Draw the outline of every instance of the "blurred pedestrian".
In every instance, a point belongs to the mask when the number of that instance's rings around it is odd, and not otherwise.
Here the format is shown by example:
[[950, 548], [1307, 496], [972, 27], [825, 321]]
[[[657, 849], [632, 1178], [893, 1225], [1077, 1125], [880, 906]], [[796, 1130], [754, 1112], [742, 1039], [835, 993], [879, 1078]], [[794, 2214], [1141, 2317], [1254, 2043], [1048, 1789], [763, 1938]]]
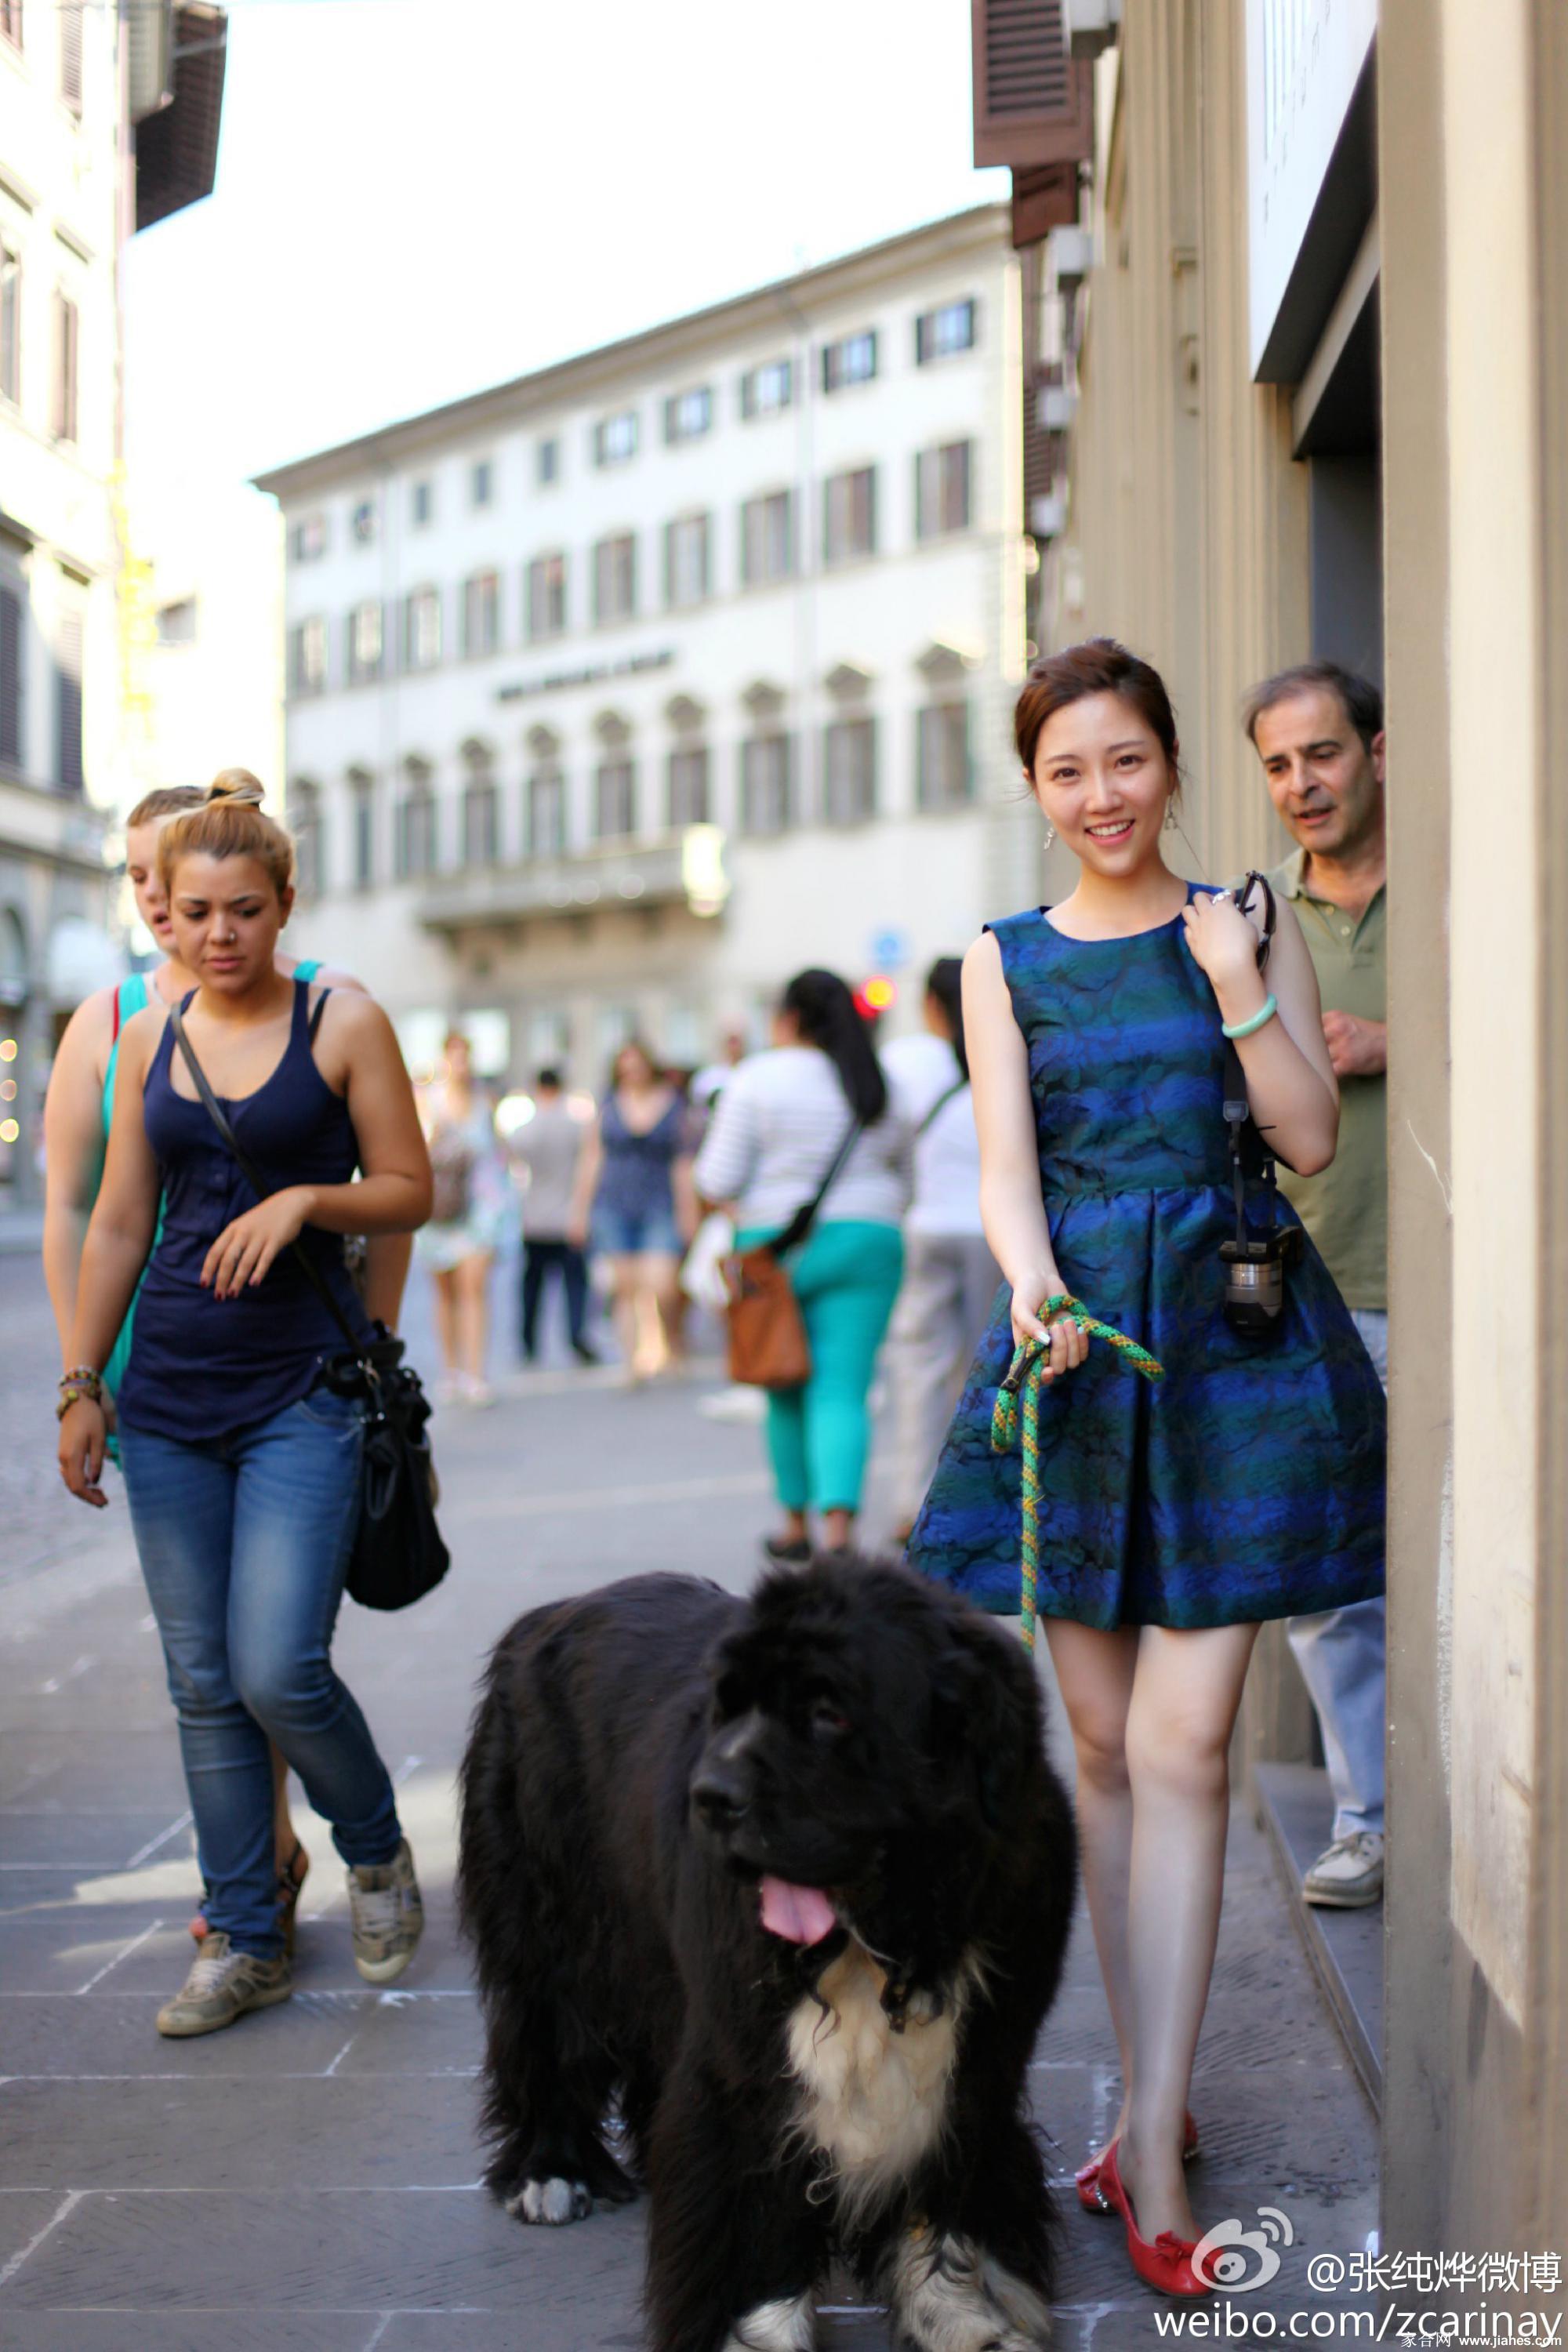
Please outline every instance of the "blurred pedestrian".
[[694, 1230], [688, 1107], [641, 1042], [625, 1042], [613, 1059], [610, 1085], [579, 1167], [568, 1235], [580, 1248], [591, 1244], [608, 1262], [611, 1298], [625, 1379], [636, 1381], [670, 1365], [679, 1341], [677, 1275], [681, 1255]]
[[421, 1093], [420, 1109], [434, 1179], [432, 1214], [415, 1240], [416, 1257], [433, 1277], [437, 1330], [445, 1368], [437, 1392], [439, 1400], [484, 1408], [493, 1401], [486, 1375], [489, 1339], [489, 1286], [496, 1251], [505, 1236], [510, 1206], [509, 1187], [489, 1093], [475, 1077], [468, 1038], [454, 1027], [444, 1039], [442, 1063]]
[[913, 1134], [913, 1192], [904, 1222], [905, 1271], [890, 1328], [887, 1366], [893, 1409], [896, 1454], [896, 1540], [907, 1543], [960, 1392], [963, 1377], [1003, 1279], [984, 1234], [979, 1201], [980, 1162], [963, 1026], [960, 958], [938, 958], [927, 974], [921, 1033], [889, 1041], [879, 1058]]
[[138, 1307], [118, 1402], [122, 1467], [143, 1576], [162, 1634], [207, 1896], [208, 1933], [183, 1988], [158, 2014], [159, 2032], [177, 2038], [214, 2032], [292, 1991], [275, 1887], [269, 1737], [289, 1759], [347, 1865], [354, 1960], [363, 1978], [384, 1985], [405, 1969], [423, 1928], [419, 1894], [389, 1778], [359, 1709], [333, 1672], [328, 1652], [356, 1524], [363, 1421], [356, 1403], [323, 1382], [324, 1362], [342, 1349], [340, 1328], [291, 1255], [298, 1243], [351, 1327], [368, 1341], [372, 1327], [346, 1271], [341, 1235], [412, 1229], [429, 1210], [430, 1170], [406, 1074], [390, 1023], [368, 998], [281, 974], [274, 956], [292, 903], [292, 843], [262, 812], [255, 779], [229, 771], [203, 806], [169, 823], [156, 846], [181, 963], [195, 982], [181, 1002], [192, 1047], [247, 1151], [284, 1184], [258, 1200], [201, 1100], [162, 1001], [136, 1014], [121, 1034], [113, 1122], [103, 1181], [83, 1250], [68, 1369], [60, 1383], [58, 1463], [69, 1491], [99, 1507], [106, 1430], [101, 1376], [134, 1294]]
[[[64, 1366], [69, 1358], [82, 1247], [100, 1181], [111, 1121], [121, 1034], [132, 1018], [146, 1007], [178, 1003], [198, 977], [181, 961], [157, 857], [158, 834], [172, 818], [205, 805], [207, 795], [195, 787], [167, 787], [149, 793], [132, 807], [126, 821], [125, 862], [137, 914], [166, 960], [146, 972], [137, 972], [89, 996], [68, 1021], [52, 1065], [44, 1114], [46, 1199], [42, 1260]], [[291, 1948], [299, 1899], [310, 1862], [290, 1818], [286, 1761], [274, 1748], [276, 1861], [279, 1913], [287, 1944]], [[372, 1236], [365, 1255], [364, 1297], [368, 1313], [395, 1329], [412, 1248], [412, 1235], [400, 1233]], [[318, 961], [278, 954], [279, 974], [363, 994], [360, 982]], [[135, 1301], [115, 1341], [103, 1380], [110, 1419], [110, 1449], [115, 1451], [111, 1404], [129, 1357]], [[205, 1915], [199, 1912], [190, 1925], [198, 1939], [205, 1931]]]
[[829, 971], [800, 972], [786, 985], [774, 1017], [773, 1047], [741, 1062], [724, 1087], [694, 1171], [700, 1198], [732, 1213], [739, 1250], [768, 1243], [784, 1230], [845, 1154], [804, 1243], [784, 1259], [807, 1333], [812, 1371], [804, 1386], [768, 1393], [767, 1438], [784, 1527], [763, 1548], [774, 1563], [805, 1562], [812, 1555], [814, 1517], [828, 1551], [848, 1549], [860, 1507], [869, 1438], [868, 1397], [877, 1357], [897, 1295], [904, 1256], [900, 1223], [910, 1190], [910, 1127], [893, 1098], [847, 985]]
[[698, 1068], [691, 1077], [689, 1089], [689, 1099], [696, 1110], [706, 1115], [711, 1112], [730, 1076], [746, 1055], [746, 1037], [740, 1028], [731, 1028], [723, 1033], [717, 1058]]
[[[1279, 1179], [1334, 1278], [1387, 1390], [1386, 898], [1385, 750], [1381, 694], [1373, 684], [1329, 662], [1311, 662], [1284, 672], [1256, 688], [1247, 699], [1247, 724], [1274, 805], [1300, 845], [1269, 878], [1297, 912], [1319, 982], [1324, 1034], [1340, 1090], [1339, 1143], [1331, 1166], [1309, 1177], [1281, 1166]], [[1384, 1868], [1385, 1603], [1380, 1594], [1327, 1612], [1287, 1620], [1287, 1635], [1316, 1709], [1335, 1807], [1330, 1843], [1304, 1874], [1305, 1900], [1331, 1907], [1362, 1907], [1382, 1899]]]
[[[1017, 704], [1015, 733], [1026, 782], [1079, 874], [1068, 899], [992, 924], [964, 959], [965, 1038], [974, 1086], [986, 1230], [1008, 1286], [987, 1328], [910, 1545], [910, 1562], [1000, 1613], [1019, 1609], [1021, 1463], [991, 1443], [997, 1393], [1020, 1347], [1042, 1350], [1037, 1444], [1028, 1489], [1041, 1555], [1036, 1600], [1075, 1741], [1084, 1878], [1121, 2066], [1123, 2099], [1112, 2137], [1079, 2176], [1080, 2197], [1121, 2213], [1135, 2274], [1170, 2294], [1206, 2293], [1191, 2264], [1198, 2237], [1182, 2168], [1196, 2137], [1184, 2105], [1210, 1984], [1224, 1884], [1230, 1738], [1260, 1621], [1366, 1599], [1383, 1588], [1384, 1399], [1364, 1346], [1310, 1241], [1288, 1266], [1280, 1323], [1261, 1341], [1226, 1318], [1225, 1244], [1237, 1228], [1225, 1103], [1227, 1038], [1237, 1045], [1253, 1118], [1293, 1166], [1315, 1171], [1333, 1158], [1339, 1105], [1309, 956], [1292, 909], [1280, 904], [1266, 979], [1258, 963], [1260, 922], [1230, 894], [1183, 881], [1161, 855], [1181, 784], [1175, 721], [1163, 683], [1149, 664], [1099, 638], [1037, 661]], [[1056, 1303], [1069, 1297], [1152, 1352], [1165, 1376], [1150, 1390]], [[1277, 1200], [1268, 1214], [1293, 1228], [1295, 1213]]]
[[566, 1103], [559, 1070], [544, 1067], [534, 1082], [532, 1116], [509, 1139], [508, 1150], [512, 1161], [525, 1171], [521, 1297], [521, 1349], [525, 1363], [536, 1360], [539, 1316], [546, 1286], [558, 1277], [563, 1290], [570, 1345], [581, 1362], [596, 1365], [600, 1359], [584, 1336], [587, 1279], [584, 1252], [569, 1235], [577, 1176], [588, 1136], [588, 1124]]

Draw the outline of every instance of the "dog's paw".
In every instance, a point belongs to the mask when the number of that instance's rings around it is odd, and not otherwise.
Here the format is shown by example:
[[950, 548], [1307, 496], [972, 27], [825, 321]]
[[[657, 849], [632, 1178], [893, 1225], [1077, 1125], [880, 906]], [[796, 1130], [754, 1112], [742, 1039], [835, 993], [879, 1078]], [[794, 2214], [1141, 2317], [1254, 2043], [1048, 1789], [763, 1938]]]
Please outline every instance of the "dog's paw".
[[593, 2199], [585, 2183], [557, 2177], [542, 2179], [527, 2179], [504, 2201], [507, 2214], [528, 2224], [558, 2227], [585, 2219], [593, 2212]]

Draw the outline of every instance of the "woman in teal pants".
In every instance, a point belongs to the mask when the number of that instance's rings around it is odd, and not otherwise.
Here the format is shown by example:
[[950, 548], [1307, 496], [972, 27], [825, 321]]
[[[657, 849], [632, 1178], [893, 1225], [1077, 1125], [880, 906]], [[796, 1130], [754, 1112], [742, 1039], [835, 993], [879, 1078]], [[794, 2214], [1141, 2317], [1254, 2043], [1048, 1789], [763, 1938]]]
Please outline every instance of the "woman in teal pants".
[[802, 1387], [770, 1392], [766, 1435], [784, 1528], [764, 1546], [773, 1562], [803, 1563], [812, 1556], [812, 1518], [816, 1517], [826, 1550], [848, 1549], [860, 1505], [869, 1439], [867, 1399], [878, 1352], [897, 1296], [902, 1270], [901, 1217], [909, 1197], [911, 1140], [907, 1122], [893, 1104], [864, 1023], [845, 982], [830, 972], [810, 969], [789, 982], [774, 1018], [773, 1049], [742, 1061], [728, 1078], [694, 1171], [702, 1199], [729, 1206], [742, 1248], [769, 1241], [784, 1230], [843, 1154], [807, 1237], [785, 1260], [806, 1328], [813, 1370]]

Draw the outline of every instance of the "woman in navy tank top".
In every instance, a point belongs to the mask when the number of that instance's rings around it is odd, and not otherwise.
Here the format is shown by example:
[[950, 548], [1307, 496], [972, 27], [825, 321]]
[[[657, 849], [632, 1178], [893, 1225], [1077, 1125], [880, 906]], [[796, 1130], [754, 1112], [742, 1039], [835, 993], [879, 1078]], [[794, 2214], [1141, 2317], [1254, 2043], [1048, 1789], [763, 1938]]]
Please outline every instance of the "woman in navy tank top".
[[[66, 1026], [51, 1066], [44, 1112], [45, 1161], [44, 1272], [58, 1329], [63, 1367], [69, 1363], [82, 1247], [103, 1169], [111, 1119], [121, 1031], [146, 1005], [181, 1003], [197, 978], [181, 963], [165, 892], [157, 866], [157, 835], [164, 824], [202, 805], [206, 795], [195, 786], [156, 787], [133, 806], [125, 820], [125, 866], [137, 916], [167, 961], [96, 991], [80, 1004]], [[310, 1860], [290, 1819], [287, 1762], [273, 1750], [277, 1895], [286, 1945], [291, 1949], [295, 1917]], [[366, 1251], [363, 1294], [367, 1313], [396, 1330], [412, 1249], [411, 1235], [377, 1235]], [[348, 972], [279, 953], [275, 961], [279, 972], [363, 994], [363, 984]], [[130, 1351], [134, 1303], [103, 1374], [110, 1399], [117, 1394]], [[198, 1940], [207, 1932], [205, 1912], [197, 1910], [190, 1928]]]
[[182, 1005], [192, 1045], [247, 1154], [278, 1187], [258, 1200], [200, 1104], [162, 1005], [150, 1005], [123, 1028], [107, 1167], [85, 1245], [60, 1425], [59, 1463], [69, 1491], [99, 1507], [105, 1429], [95, 1386], [133, 1294], [138, 1297], [132, 1348], [117, 1399], [121, 1459], [140, 1558], [164, 1647], [207, 1900], [208, 1934], [184, 1986], [157, 2017], [165, 2035], [203, 2034], [291, 1990], [273, 1886], [269, 1736], [297, 1772], [347, 1865], [356, 1966], [369, 1982], [388, 1983], [407, 1966], [422, 1926], [419, 1895], [389, 1779], [358, 1706], [331, 1668], [329, 1646], [354, 1532], [362, 1429], [357, 1407], [319, 1383], [323, 1360], [342, 1348], [341, 1331], [291, 1253], [298, 1241], [355, 1329], [370, 1329], [344, 1267], [341, 1235], [412, 1231], [429, 1213], [430, 1171], [409, 1084], [390, 1024], [372, 1001], [279, 973], [274, 950], [292, 902], [292, 843], [259, 809], [260, 787], [242, 772], [225, 772], [202, 807], [165, 826], [157, 850], [182, 962], [197, 981]]

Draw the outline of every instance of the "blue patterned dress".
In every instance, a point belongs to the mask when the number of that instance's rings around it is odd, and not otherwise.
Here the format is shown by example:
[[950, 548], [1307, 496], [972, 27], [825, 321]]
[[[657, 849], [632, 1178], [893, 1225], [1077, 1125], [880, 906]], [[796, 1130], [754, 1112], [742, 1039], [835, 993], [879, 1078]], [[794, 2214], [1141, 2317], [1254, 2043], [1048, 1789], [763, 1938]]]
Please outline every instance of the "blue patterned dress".
[[[1157, 1386], [1130, 1372], [1103, 1342], [1092, 1342], [1086, 1363], [1041, 1393], [1041, 1612], [1105, 1628], [1131, 1622], [1194, 1628], [1321, 1612], [1384, 1591], [1385, 1406], [1379, 1381], [1346, 1307], [1310, 1238], [1288, 1276], [1289, 1305], [1275, 1339], [1260, 1346], [1233, 1330], [1223, 1318], [1224, 1271], [1217, 1250], [1236, 1224], [1222, 1110], [1225, 1048], [1214, 991], [1187, 948], [1181, 918], [1148, 932], [1099, 942], [1068, 940], [1037, 908], [993, 924], [1016, 1017], [1026, 1043], [1044, 1198], [1063, 1283], [1098, 1316], [1140, 1340], [1166, 1368]], [[908, 1549], [911, 1564], [997, 1614], [1017, 1612], [1020, 1588], [1020, 1456], [991, 1449], [992, 1406], [1011, 1357], [1009, 1293], [999, 1292]], [[1279, 1220], [1300, 1222], [1280, 1198]]]

